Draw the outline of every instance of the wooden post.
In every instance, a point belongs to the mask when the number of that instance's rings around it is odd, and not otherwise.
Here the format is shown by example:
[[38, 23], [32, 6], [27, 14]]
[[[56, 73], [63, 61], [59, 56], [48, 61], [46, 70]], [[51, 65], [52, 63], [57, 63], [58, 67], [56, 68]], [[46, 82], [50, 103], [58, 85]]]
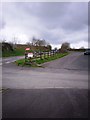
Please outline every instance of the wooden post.
[[43, 51], [43, 56], [45, 60], [45, 53]]
[[53, 51], [53, 57], [54, 55], [54, 49]]
[[40, 50], [40, 58], [42, 61], [42, 54]]
[[48, 58], [49, 56], [49, 50], [48, 52]]
[[51, 56], [51, 50], [50, 52], [50, 58]]
[[25, 64], [27, 60], [27, 56], [28, 54], [25, 50]]

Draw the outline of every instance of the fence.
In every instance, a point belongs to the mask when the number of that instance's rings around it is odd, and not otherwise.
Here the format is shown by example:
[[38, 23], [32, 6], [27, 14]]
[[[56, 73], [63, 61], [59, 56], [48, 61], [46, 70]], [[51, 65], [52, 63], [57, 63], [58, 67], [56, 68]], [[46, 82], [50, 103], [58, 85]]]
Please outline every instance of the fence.
[[[25, 63], [32, 63], [32, 61], [39, 59], [44, 60], [42, 59], [47, 59], [52, 56], [56, 55], [59, 51], [53, 50], [52, 51], [44, 52], [35, 52], [33, 53], [33, 57], [28, 57], [28, 53], [25, 54]], [[27, 62], [27, 60], [28, 60], [28, 61]]]

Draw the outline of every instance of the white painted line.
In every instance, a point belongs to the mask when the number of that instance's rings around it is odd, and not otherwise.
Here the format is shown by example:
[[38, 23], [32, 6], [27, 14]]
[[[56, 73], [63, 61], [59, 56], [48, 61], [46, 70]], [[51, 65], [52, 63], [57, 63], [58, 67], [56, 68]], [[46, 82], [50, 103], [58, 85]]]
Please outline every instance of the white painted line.
[[15, 60], [11, 61], [4, 62], [7, 64], [17, 61]]
[[39, 86], [41, 87], [31, 87], [31, 89], [88, 89], [88, 87], [82, 88], [84, 87], [61, 87], [63, 86], [59, 87], [52, 87], [54, 86], [50, 87], [45, 87], [41, 86], [43, 87]]
[[8, 64], [8, 63], [12, 63], [9, 61], [8, 62], [4, 62]]
[[3, 63], [0, 63], [0, 67], [2, 64]]

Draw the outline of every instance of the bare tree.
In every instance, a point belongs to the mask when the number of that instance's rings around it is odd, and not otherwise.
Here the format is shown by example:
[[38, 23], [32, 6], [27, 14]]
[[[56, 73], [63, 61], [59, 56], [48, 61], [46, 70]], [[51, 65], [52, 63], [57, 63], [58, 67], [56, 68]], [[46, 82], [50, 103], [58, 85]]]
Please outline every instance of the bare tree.
[[10, 42], [13, 46], [13, 49], [17, 48], [17, 44], [19, 44], [19, 42], [18, 38], [14, 36], [12, 39], [12, 41]]
[[63, 44], [62, 42], [61, 48], [61, 52], [67, 52], [68, 49], [69, 51], [70, 47], [70, 43], [66, 42], [64, 42]]
[[12, 41], [14, 45], [19, 44], [19, 42], [18, 38], [14, 36], [12, 40]]
[[52, 48], [52, 47], [49, 43], [47, 46], [47, 47], [50, 52]]
[[2, 39], [1, 42], [1, 43], [5, 43], [6, 41], [6, 39]]
[[39, 40], [38, 38], [37, 45], [40, 46], [45, 46], [46, 45], [46, 41], [44, 40]]
[[34, 36], [32, 39], [32, 44], [33, 46], [37, 46], [37, 41], [38, 41]]
[[83, 46], [78, 49], [85, 49]]

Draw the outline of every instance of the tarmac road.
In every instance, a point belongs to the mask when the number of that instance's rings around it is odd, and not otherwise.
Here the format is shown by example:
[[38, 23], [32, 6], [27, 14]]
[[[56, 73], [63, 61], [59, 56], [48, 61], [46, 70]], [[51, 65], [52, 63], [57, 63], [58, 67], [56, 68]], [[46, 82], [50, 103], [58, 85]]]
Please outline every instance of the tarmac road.
[[25, 57], [23, 56], [14, 56], [16, 57], [11, 57], [3, 58], [2, 60], [2, 64], [7, 64], [17, 61], [15, 60], [23, 59]]
[[2, 103], [3, 109], [3, 118], [88, 118], [88, 57], [90, 56], [84, 56], [83, 53], [75, 52], [76, 53], [72, 53], [69, 55], [57, 60], [43, 64], [43, 68], [35, 68], [23, 67], [19, 67], [12, 63], [7, 64], [3, 64], [2, 73], [3, 77], [2, 82], [4, 88], [10, 88], [5, 92], [3, 94], [3, 105]]
[[4, 88], [21, 89], [33, 89], [38, 88], [36, 89], [43, 88], [82, 88], [87, 89], [88, 87], [88, 56], [84, 56], [83, 53], [73, 53], [69, 55], [57, 60], [43, 64], [44, 68], [41, 68], [19, 67], [14, 64], [3, 64], [2, 71], [3, 79], [2, 83]]
[[86, 89], [82, 90], [84, 89], [18, 89], [13, 89], [8, 91], [7, 91], [3, 93], [3, 100], [2, 98], [3, 104], [3, 118], [87, 118], [88, 116], [88, 101], [87, 96], [88, 98], [88, 93]]

